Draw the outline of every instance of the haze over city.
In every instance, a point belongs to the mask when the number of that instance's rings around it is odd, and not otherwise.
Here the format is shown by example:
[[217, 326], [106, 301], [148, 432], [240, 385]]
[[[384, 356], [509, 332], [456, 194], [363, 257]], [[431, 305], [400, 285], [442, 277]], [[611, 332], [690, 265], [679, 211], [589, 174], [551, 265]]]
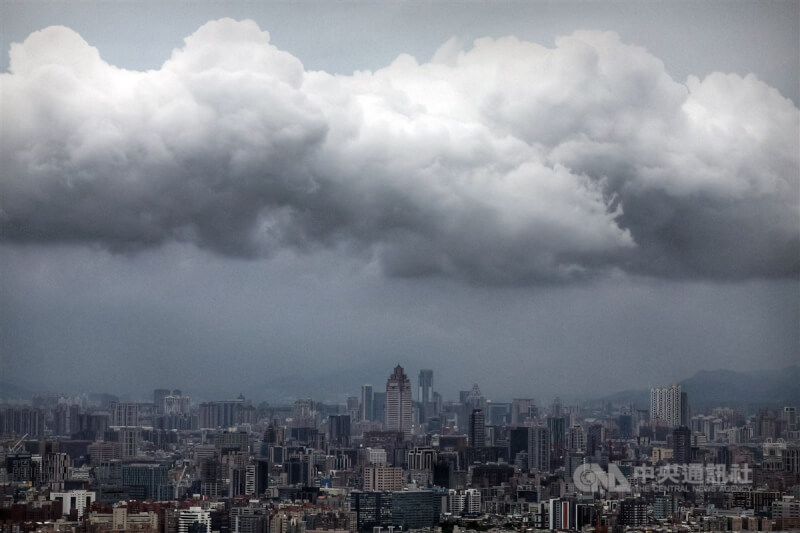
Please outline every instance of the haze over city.
[[585, 397], [673, 383], [704, 369], [777, 370], [800, 361], [800, 218], [799, 3], [695, 3], [197, 3], [190, 13], [182, 4], [2, 2], [0, 120], [0, 382], [36, 391], [102, 391], [133, 395], [175, 383], [196, 397], [307, 397], [341, 400], [366, 383], [380, 384], [397, 363], [411, 372], [434, 368], [441, 393], [448, 398], [478, 382], [486, 397]]

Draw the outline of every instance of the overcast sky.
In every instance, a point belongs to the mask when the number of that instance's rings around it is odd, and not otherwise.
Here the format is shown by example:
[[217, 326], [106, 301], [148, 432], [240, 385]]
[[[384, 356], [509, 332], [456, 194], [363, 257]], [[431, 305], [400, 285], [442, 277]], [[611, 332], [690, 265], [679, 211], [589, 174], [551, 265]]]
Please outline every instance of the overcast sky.
[[0, 147], [0, 380], [36, 389], [108, 391], [145, 397], [156, 387], [178, 388], [211, 400], [244, 394], [257, 400], [291, 396], [340, 401], [368, 382], [380, 390], [395, 364], [403, 365], [415, 384], [419, 368], [433, 368], [435, 388], [451, 398], [477, 381], [489, 399], [579, 397], [672, 383], [703, 369], [780, 368], [800, 362], [800, 2], [481, 2], [307, 2], [301, 3], [1, 2]]

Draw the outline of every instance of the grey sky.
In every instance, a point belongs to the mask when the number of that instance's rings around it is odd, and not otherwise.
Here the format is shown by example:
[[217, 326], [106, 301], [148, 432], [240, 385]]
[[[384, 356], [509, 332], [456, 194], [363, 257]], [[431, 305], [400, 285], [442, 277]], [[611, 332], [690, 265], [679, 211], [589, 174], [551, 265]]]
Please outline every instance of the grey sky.
[[[175, 386], [199, 395], [314, 396], [340, 399], [367, 381], [379, 387], [397, 361], [414, 377], [420, 367], [434, 368], [436, 387], [449, 396], [477, 381], [488, 396], [574, 397], [670, 382], [707, 368], [780, 368], [800, 359], [800, 219], [798, 215], [798, 120], [800, 5], [795, 2], [735, 3], [195, 3], [31, 3], [5, 2], [0, 4], [3, 49], [54, 23], [72, 28], [42, 32], [17, 48], [14, 72], [3, 75], [1, 303], [2, 379], [33, 387], [102, 389], [136, 393], [158, 386]], [[256, 24], [208, 21], [227, 16]], [[147, 75], [109, 68], [152, 69]]]

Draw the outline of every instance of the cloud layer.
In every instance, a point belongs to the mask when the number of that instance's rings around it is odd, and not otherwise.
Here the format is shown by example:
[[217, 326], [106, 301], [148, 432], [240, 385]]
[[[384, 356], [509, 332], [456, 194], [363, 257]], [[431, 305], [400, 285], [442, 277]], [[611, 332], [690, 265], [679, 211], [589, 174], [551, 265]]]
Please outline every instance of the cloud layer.
[[344, 76], [305, 70], [298, 59], [274, 46], [254, 22], [224, 19], [201, 26], [158, 70], [137, 73], [109, 65], [75, 31], [51, 26], [12, 46], [9, 72], [1, 75], [0, 214], [5, 242], [87, 242], [125, 251], [185, 240], [230, 256], [261, 257], [280, 248], [348, 247], [376, 261], [392, 276], [446, 275], [491, 284], [570, 280], [616, 269], [666, 277], [741, 278], [749, 277], [796, 277], [800, 271], [800, 111], [757, 77], [717, 73], [679, 83], [671, 79], [660, 60], [643, 49], [622, 43], [614, 33], [580, 32], [557, 39], [554, 49], [510, 38], [478, 40], [468, 49], [451, 40], [426, 64], [403, 54], [384, 69]]

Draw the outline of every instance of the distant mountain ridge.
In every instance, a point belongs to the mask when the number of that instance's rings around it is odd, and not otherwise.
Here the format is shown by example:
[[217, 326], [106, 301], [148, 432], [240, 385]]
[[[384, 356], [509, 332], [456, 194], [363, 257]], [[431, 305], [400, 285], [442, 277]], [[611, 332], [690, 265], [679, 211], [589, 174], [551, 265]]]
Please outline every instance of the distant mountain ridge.
[[[752, 409], [767, 407], [800, 406], [800, 366], [794, 365], [781, 369], [776, 369], [741, 372], [724, 369], [699, 371], [692, 376], [679, 382], [683, 392], [687, 393], [690, 405], [693, 409], [722, 406]], [[633, 403], [642, 407], [649, 406], [650, 389], [638, 389], [619, 392], [602, 398], [603, 402], [622, 403]]]
[[[786, 368], [741, 372], [724, 369], [699, 371], [690, 377], [678, 382], [688, 395], [690, 405], [694, 410], [720, 406], [744, 408], [750, 411], [765, 407], [777, 408], [788, 405], [800, 407], [800, 365], [793, 365]], [[245, 396], [261, 402], [265, 390], [271, 391], [271, 401], [281, 398], [305, 397], [312, 391], [329, 393], [343, 398], [353, 393], [338, 385], [345, 376], [331, 376], [322, 381], [301, 374], [288, 379], [274, 380], [259, 387], [244, 387]], [[650, 388], [621, 391], [596, 399], [605, 403], [634, 404], [642, 408], [650, 407]], [[33, 397], [44, 392], [22, 384], [0, 381], [0, 402], [28, 401]], [[664, 386], [671, 384], [664, 382], [657, 385]]]

